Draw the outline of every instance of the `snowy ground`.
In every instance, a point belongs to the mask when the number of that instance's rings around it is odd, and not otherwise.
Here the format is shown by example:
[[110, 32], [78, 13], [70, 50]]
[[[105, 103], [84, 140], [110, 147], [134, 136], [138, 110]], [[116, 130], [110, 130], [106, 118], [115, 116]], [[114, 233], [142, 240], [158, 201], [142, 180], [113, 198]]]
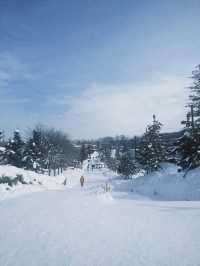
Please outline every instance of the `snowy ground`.
[[[200, 266], [200, 260], [200, 201], [154, 201], [149, 198], [119, 188], [121, 180], [111, 180], [112, 175], [107, 172], [103, 174], [101, 172], [85, 173], [86, 183], [82, 189], [78, 183], [81, 172], [70, 170], [74, 180], [71, 184], [58, 190], [54, 186], [54, 190], [41, 191], [36, 193], [31, 193], [0, 201], [0, 266], [68, 266], [187, 266]], [[113, 191], [109, 193], [103, 193], [103, 187], [108, 180], [112, 183]], [[70, 179], [68, 171], [64, 174]], [[59, 189], [62, 186], [58, 184]]]
[[195, 200], [200, 201], [200, 167], [193, 170], [189, 171], [186, 177], [184, 178], [184, 172], [178, 172], [178, 167], [172, 164], [164, 163], [160, 171], [147, 175], [138, 177], [131, 180], [121, 180], [121, 179], [113, 181], [113, 189], [116, 191], [129, 192], [133, 194], [139, 194], [154, 200], [177, 201], [184, 201]]
[[[69, 169], [63, 174], [61, 174], [55, 177], [53, 176], [50, 177], [47, 175], [38, 174], [32, 171], [28, 171], [23, 169], [12, 166], [6, 165], [0, 165], [0, 179], [2, 175], [9, 176], [11, 179], [16, 177], [18, 175], [22, 175], [24, 180], [27, 184], [25, 185], [19, 183], [15, 186], [8, 186], [8, 184], [0, 184], [0, 201], [7, 199], [8, 199], [32, 192], [35, 192], [49, 190], [62, 190], [66, 188], [67, 187], [69, 188], [74, 186], [75, 185], [79, 182], [79, 177], [82, 172], [82, 170], [78, 169], [75, 170]], [[67, 182], [66, 186], [62, 186], [66, 178]]]

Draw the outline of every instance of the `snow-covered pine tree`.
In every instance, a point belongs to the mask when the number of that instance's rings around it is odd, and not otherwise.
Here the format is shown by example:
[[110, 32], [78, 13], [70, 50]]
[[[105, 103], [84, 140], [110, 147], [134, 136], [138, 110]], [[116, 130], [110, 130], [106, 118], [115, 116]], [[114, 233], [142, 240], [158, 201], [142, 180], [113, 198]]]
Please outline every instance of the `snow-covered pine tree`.
[[83, 161], [87, 159], [88, 155], [87, 156], [87, 151], [85, 145], [86, 144], [82, 144], [80, 150], [79, 158], [81, 163], [83, 163]]
[[32, 135], [33, 136], [29, 139], [28, 139], [25, 147], [23, 160], [24, 162], [24, 167], [27, 169], [34, 170], [36, 168], [38, 159], [38, 144], [36, 148], [36, 143], [39, 144], [39, 136], [38, 132], [37, 132], [33, 130]]
[[192, 105], [193, 111], [192, 109], [193, 114], [190, 114], [194, 117], [192, 117], [194, 124], [195, 128], [199, 128], [200, 130], [200, 65], [198, 65], [194, 71], [192, 73], [193, 85], [189, 87], [190, 91], [188, 107], [192, 108], [191, 107]]
[[3, 143], [4, 137], [4, 133], [1, 129], [0, 131], [0, 144]]
[[19, 130], [15, 130], [14, 133], [13, 139], [8, 142], [5, 148], [6, 148], [5, 154], [7, 163], [13, 165], [17, 167], [23, 167], [23, 157], [24, 143], [21, 137]]
[[189, 87], [190, 91], [188, 107], [191, 108], [187, 114], [187, 120], [182, 122], [186, 125], [185, 129], [183, 131], [183, 136], [178, 139], [176, 145], [175, 152], [178, 153], [178, 161], [177, 163], [182, 169], [187, 171], [196, 167], [200, 166], [200, 66], [199, 64], [192, 73], [193, 85]]
[[192, 129], [190, 128], [186, 128], [184, 132], [183, 136], [181, 137], [177, 140], [175, 152], [178, 154], [178, 158], [177, 163], [182, 169], [187, 171], [188, 170], [195, 168], [199, 166], [200, 166], [200, 133], [198, 129], [196, 128]]
[[5, 158], [5, 149], [6, 151], [5, 147], [4, 138], [4, 133], [1, 129], [0, 132], [0, 165], [2, 163], [3, 165]]
[[107, 167], [113, 171], [117, 171], [119, 163], [118, 159], [117, 158], [112, 156], [112, 151], [111, 147], [108, 146], [104, 151], [103, 161], [104, 161]]
[[115, 159], [118, 160], [120, 159], [120, 149], [117, 145], [115, 155]]
[[139, 146], [137, 154], [137, 159], [146, 172], [149, 173], [158, 170], [160, 167], [160, 163], [164, 161], [166, 156], [165, 148], [160, 135], [160, 131], [162, 127], [162, 124], [157, 120], [155, 115], [153, 115], [153, 123], [150, 125], [148, 125], [145, 133], [142, 138], [140, 143]]
[[130, 178], [130, 176], [135, 174], [136, 173], [138, 169], [134, 161], [135, 160], [132, 160], [129, 153], [127, 153], [129, 152], [125, 153], [120, 157], [118, 169], [118, 173], [120, 174], [126, 179]]
[[91, 155], [94, 151], [92, 145], [88, 144], [87, 146], [86, 153], [87, 151], [87, 156], [91, 156]]
[[47, 162], [48, 152], [50, 148], [48, 143], [45, 139], [41, 131], [39, 130], [33, 130], [32, 135], [32, 137], [27, 141], [24, 153], [24, 157], [23, 159], [24, 163], [24, 167], [31, 170], [39, 171], [47, 167]]

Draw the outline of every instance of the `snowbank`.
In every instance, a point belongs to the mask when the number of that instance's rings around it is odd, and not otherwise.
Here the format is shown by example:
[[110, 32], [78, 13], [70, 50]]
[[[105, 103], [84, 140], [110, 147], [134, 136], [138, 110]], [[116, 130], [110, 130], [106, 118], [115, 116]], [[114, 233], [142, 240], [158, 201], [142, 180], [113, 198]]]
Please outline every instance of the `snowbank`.
[[[9, 198], [24, 194], [31, 192], [33, 192], [45, 190], [61, 190], [66, 188], [67, 187], [71, 187], [75, 185], [79, 182], [80, 170], [73, 170], [69, 169], [64, 172], [64, 173], [54, 177], [55, 176], [50, 176], [43, 174], [38, 174], [32, 171], [25, 170], [23, 169], [8, 165], [0, 165], [0, 179], [2, 176], [6, 176], [12, 179], [16, 178], [17, 175], [22, 175], [24, 180], [26, 184], [23, 184], [19, 182], [16, 184], [18, 185], [10, 186], [7, 184], [0, 184], [0, 201]], [[63, 184], [65, 180], [66, 185], [64, 186]]]
[[116, 191], [124, 192], [124, 191], [142, 195], [157, 200], [168, 200], [172, 201], [189, 200], [200, 200], [200, 168], [195, 169], [190, 171], [184, 179], [183, 176], [183, 172], [177, 172], [177, 166], [168, 163], [162, 165], [162, 169], [155, 173], [148, 175], [138, 177], [131, 180], [126, 181], [122, 180], [117, 180], [113, 181], [113, 190]]
[[[200, 258], [200, 234], [199, 230], [200, 218], [200, 201], [170, 201], [153, 201], [135, 193], [119, 192], [104, 192], [103, 187], [109, 180], [103, 172], [91, 172], [84, 172], [86, 182], [84, 187], [78, 186], [62, 191], [44, 191], [40, 193], [33, 193], [24, 197], [18, 197], [11, 201], [0, 202], [0, 248], [0, 266], [7, 266], [62, 266], [108, 266], [183, 266], [199, 266]], [[80, 177], [81, 171], [65, 171], [74, 183]], [[166, 168], [166, 174], [177, 177], [174, 166]], [[161, 173], [153, 177], [156, 181], [160, 176], [167, 180], [168, 176]], [[150, 188], [152, 184], [147, 182], [142, 187]], [[133, 182], [142, 182], [143, 177], [139, 177]], [[113, 179], [113, 183], [121, 181]], [[188, 175], [187, 179], [192, 178]]]
[[[30, 192], [45, 190], [62, 190], [66, 188], [71, 188], [79, 183], [80, 176], [83, 174], [85, 176], [86, 184], [90, 186], [87, 190], [96, 191], [99, 197], [102, 198], [103, 187], [107, 184], [111, 186], [112, 196], [125, 198], [125, 194], [135, 199], [143, 197], [143, 199], [149, 198], [154, 200], [177, 201], [200, 200], [200, 168], [195, 169], [190, 171], [184, 179], [183, 174], [177, 171], [177, 166], [170, 164], [162, 164], [162, 170], [152, 174], [144, 176], [140, 174], [129, 180], [125, 180], [121, 179], [114, 173], [105, 168], [99, 170], [89, 171], [85, 170], [87, 164], [85, 163], [83, 169], [68, 169], [62, 174], [56, 177], [40, 174], [11, 166], [0, 165], [0, 177], [3, 175], [14, 178], [18, 175], [22, 175], [24, 180], [27, 184], [16, 183], [18, 184], [12, 187], [7, 184], [0, 184], [0, 201], [4, 199]], [[62, 184], [66, 183], [66, 185]]]

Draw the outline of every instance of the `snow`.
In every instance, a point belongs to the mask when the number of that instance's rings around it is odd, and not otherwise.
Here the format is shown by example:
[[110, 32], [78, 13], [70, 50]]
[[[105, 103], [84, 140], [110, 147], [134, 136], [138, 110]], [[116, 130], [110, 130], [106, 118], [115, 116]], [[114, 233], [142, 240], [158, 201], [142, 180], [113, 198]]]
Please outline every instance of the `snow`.
[[[0, 265], [5, 266], [68, 266], [105, 266], [109, 265], [117, 266], [199, 266], [200, 258], [200, 235], [199, 231], [200, 217], [200, 201], [162, 201], [158, 199], [167, 195], [167, 199], [172, 199], [179, 185], [183, 197], [182, 184], [186, 185], [184, 198], [190, 187], [193, 195], [194, 189], [194, 183], [199, 186], [198, 176], [199, 169], [192, 171], [185, 179], [181, 178], [182, 173], [176, 173], [176, 166], [164, 164], [163, 171], [151, 176], [141, 176], [129, 181], [121, 180], [106, 169], [90, 171], [69, 169], [60, 176], [55, 178], [37, 174], [23, 170], [23, 174], [30, 180], [34, 178], [43, 182], [42, 191], [35, 193], [30, 193], [13, 198], [8, 198], [0, 203], [0, 212], [1, 216], [0, 223]], [[21, 170], [8, 166], [1, 166], [0, 173], [6, 172], [14, 175]], [[85, 184], [82, 189], [79, 184], [79, 178], [82, 173], [85, 178]], [[106, 183], [111, 185], [112, 191], [105, 193], [103, 189]], [[172, 188], [171, 179], [175, 180], [173, 195], [167, 190]], [[70, 184], [63, 187], [62, 183], [66, 176]], [[158, 189], [159, 197], [152, 195], [153, 189]], [[162, 195], [164, 185], [168, 185], [166, 194]], [[30, 186], [23, 185], [24, 189]], [[133, 190], [135, 185], [138, 191]], [[154, 187], [150, 190], [151, 184]]]
[[38, 174], [32, 171], [28, 171], [23, 169], [8, 165], [0, 165], [0, 177], [3, 175], [10, 177], [11, 179], [16, 177], [18, 175], [23, 175], [24, 181], [28, 184], [24, 185], [23, 185], [19, 183], [15, 186], [11, 187], [6, 184], [0, 184], [0, 201], [6, 199], [11, 198], [32, 192], [42, 191], [47, 190], [61, 190], [65, 188], [65, 186], [63, 186], [65, 179], [67, 180], [66, 185], [68, 187], [72, 187], [77, 184], [79, 180], [78, 176], [81, 171], [82, 170], [73, 170], [69, 169], [64, 173], [66, 174], [61, 174], [55, 177], [53, 176], [49, 177], [48, 175]]
[[97, 159], [99, 157], [99, 153], [96, 151], [94, 151], [91, 155], [91, 159]]
[[113, 158], [113, 160], [116, 156], [116, 149], [112, 149], [111, 152], [111, 158]]
[[[200, 200], [200, 168], [189, 171], [186, 177], [183, 177], [184, 173], [182, 172], [178, 172], [178, 167], [172, 164], [164, 163], [161, 170], [152, 174], [146, 175], [141, 171], [132, 178], [134, 179], [126, 180], [122, 179], [112, 172], [104, 168], [101, 170], [95, 170], [89, 173], [89, 175], [95, 175], [95, 179], [104, 182], [101, 186], [102, 190], [106, 183], [109, 183], [113, 191], [118, 192], [132, 193], [144, 196], [154, 200], [178, 201], [185, 200], [183, 201], [192, 200]], [[0, 201], [5, 198], [30, 192], [51, 189], [64, 189], [63, 184], [66, 178], [66, 185], [71, 188], [79, 183], [79, 179], [82, 173], [87, 173], [87, 159], [83, 164], [83, 170], [77, 169], [74, 170], [69, 168], [65, 173], [55, 177], [46, 175], [38, 174], [34, 172], [11, 166], [0, 165], [0, 177], [3, 175], [13, 178], [19, 175], [23, 175], [24, 180], [29, 184], [26, 185], [19, 184], [16, 186], [10, 187], [6, 184], [0, 184]]]
[[95, 151], [91, 154], [90, 159], [86, 160], [86, 163], [90, 164], [88, 165], [91, 166], [97, 164], [102, 164], [103, 166], [103, 164], [100, 159], [99, 154], [97, 151]]
[[166, 163], [162, 165], [162, 169], [159, 171], [149, 175], [139, 176], [139, 178], [135, 178], [129, 181], [119, 180], [113, 183], [113, 189], [117, 191], [128, 191], [137, 194], [143, 195], [155, 200], [165, 200], [169, 201], [186, 200], [184, 201], [191, 200], [200, 200], [200, 167], [193, 170], [189, 171], [184, 179], [184, 172], [178, 172], [178, 167], [172, 164]]
[[6, 150], [5, 147], [0, 146], [0, 152], [4, 152]]

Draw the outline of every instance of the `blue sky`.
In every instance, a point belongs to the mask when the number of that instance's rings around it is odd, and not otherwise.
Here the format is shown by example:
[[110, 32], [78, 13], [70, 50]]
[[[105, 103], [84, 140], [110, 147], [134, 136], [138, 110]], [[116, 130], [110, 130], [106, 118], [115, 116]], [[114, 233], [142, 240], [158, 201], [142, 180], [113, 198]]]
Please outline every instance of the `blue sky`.
[[28, 0], [0, 0], [0, 106], [1, 120], [0, 127], [8, 132], [17, 127], [22, 131], [38, 122], [65, 130], [72, 138], [81, 137], [87, 138], [107, 135], [124, 134], [130, 135], [141, 134], [144, 130], [153, 113], [157, 114], [164, 126], [164, 131], [178, 130], [185, 111], [184, 107], [187, 97], [187, 90], [183, 89], [191, 82], [187, 78], [196, 65], [200, 63], [199, 49], [200, 45], [200, 4], [199, 0], [162, 1], [106, 0], [97, 1], [93, 0]]

